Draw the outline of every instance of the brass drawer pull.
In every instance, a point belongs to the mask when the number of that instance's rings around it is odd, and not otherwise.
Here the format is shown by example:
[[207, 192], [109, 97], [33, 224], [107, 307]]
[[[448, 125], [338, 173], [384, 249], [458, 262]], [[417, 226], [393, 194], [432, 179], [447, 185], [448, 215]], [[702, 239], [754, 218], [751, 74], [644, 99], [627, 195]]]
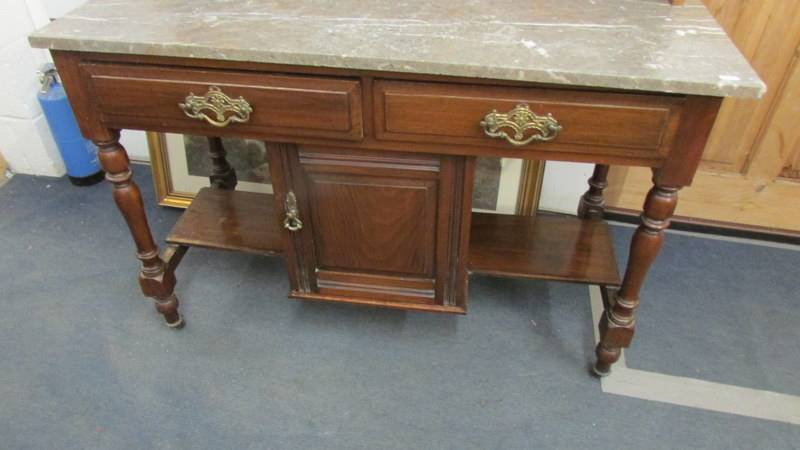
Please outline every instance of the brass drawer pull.
[[299, 212], [295, 195], [291, 190], [286, 194], [285, 203], [285, 218], [283, 222], [284, 228], [292, 232], [300, 230], [303, 228], [303, 224], [299, 217]]
[[[522, 146], [535, 141], [551, 141], [556, 138], [562, 127], [552, 115], [540, 116], [531, 111], [527, 104], [520, 104], [506, 114], [499, 113], [495, 110], [485, 116], [480, 124], [487, 136], [494, 138], [501, 138], [516, 146]], [[514, 132], [512, 136], [501, 128], [509, 128]], [[525, 135], [527, 130], [534, 130], [526, 139]]]
[[[179, 106], [188, 117], [195, 119], [204, 120], [210, 124], [217, 127], [225, 127], [234, 122], [244, 123], [248, 121], [253, 110], [249, 103], [241, 96], [237, 99], [232, 98], [222, 92], [218, 86], [211, 86], [208, 91], [204, 96], [197, 96], [191, 93], [187, 96], [184, 103], [179, 103]], [[206, 111], [211, 112], [210, 116]]]

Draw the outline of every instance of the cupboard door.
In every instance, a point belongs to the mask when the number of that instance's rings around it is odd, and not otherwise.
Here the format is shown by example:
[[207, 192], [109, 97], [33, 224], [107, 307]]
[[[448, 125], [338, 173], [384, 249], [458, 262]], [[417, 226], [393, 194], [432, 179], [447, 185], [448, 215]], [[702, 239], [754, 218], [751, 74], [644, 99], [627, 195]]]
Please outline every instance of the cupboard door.
[[[473, 160], [466, 157], [304, 147], [276, 144], [283, 168], [276, 193], [284, 213], [296, 214], [302, 228], [286, 233], [293, 297], [366, 304], [407, 309], [465, 312], [466, 269], [465, 265], [470, 213]], [[298, 228], [296, 222], [290, 217], [290, 228]]]

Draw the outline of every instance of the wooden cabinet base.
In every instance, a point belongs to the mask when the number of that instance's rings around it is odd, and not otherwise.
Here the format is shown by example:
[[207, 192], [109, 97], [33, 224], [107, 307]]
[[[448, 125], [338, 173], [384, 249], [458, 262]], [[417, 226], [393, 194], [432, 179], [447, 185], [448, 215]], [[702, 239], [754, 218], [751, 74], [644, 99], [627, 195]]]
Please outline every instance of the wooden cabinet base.
[[[545, 213], [534, 216], [517, 216], [481, 213], [470, 213], [470, 243], [468, 249], [461, 249], [461, 255], [466, 255], [466, 272], [503, 277], [539, 279], [617, 286], [621, 283], [608, 226], [605, 222]], [[282, 235], [292, 233], [282, 228], [282, 220], [273, 204], [276, 200], [274, 195], [203, 188], [178, 221], [167, 239], [169, 244], [264, 254], [284, 254]], [[293, 298], [321, 301], [331, 301], [408, 310], [453, 313], [466, 313], [466, 275], [462, 279], [462, 297], [454, 304], [446, 304], [435, 299], [435, 281], [407, 276], [395, 277], [373, 273], [356, 274], [319, 268], [315, 270], [317, 289], [305, 291], [293, 288], [288, 295]], [[454, 267], [458, 275], [461, 267]]]
[[[142, 265], [139, 276], [141, 288], [172, 327], [183, 325], [174, 291], [176, 267], [189, 246], [284, 255], [292, 297], [414, 310], [459, 313], [466, 312], [468, 273], [599, 284], [610, 297], [600, 324], [601, 335], [596, 372], [606, 374], [633, 336], [638, 295], [677, 202], [677, 191], [692, 182], [721, 101], [714, 97], [549, 85], [497, 80], [184, 58], [59, 51], [52, 53], [83, 134], [96, 142], [117, 204], [130, 229]], [[160, 254], [149, 229], [140, 193], [132, 179], [125, 151], [117, 142], [120, 128], [204, 135], [211, 139], [212, 189], [202, 190], [167, 239], [169, 246]], [[479, 156], [591, 162], [598, 165], [579, 209], [579, 218], [497, 216], [471, 213], [474, 159]], [[607, 226], [601, 222], [608, 164], [648, 167], [654, 172], [640, 227], [632, 244], [624, 277], [619, 277]], [[218, 140], [225, 136], [267, 141], [274, 196], [235, 192], [237, 178]]]

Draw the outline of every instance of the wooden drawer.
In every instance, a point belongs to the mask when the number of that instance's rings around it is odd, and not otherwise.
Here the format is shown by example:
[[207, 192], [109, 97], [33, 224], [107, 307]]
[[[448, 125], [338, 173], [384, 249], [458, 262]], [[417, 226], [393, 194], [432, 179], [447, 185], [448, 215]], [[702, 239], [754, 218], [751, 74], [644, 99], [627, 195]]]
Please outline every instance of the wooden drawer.
[[[191, 132], [202, 134], [233, 134], [257, 136], [305, 136], [357, 140], [363, 138], [363, 125], [361, 105], [361, 86], [359, 80], [325, 77], [264, 74], [223, 70], [210, 70], [141, 65], [98, 63], [83, 63], [81, 65], [101, 121], [108, 126]], [[243, 97], [252, 110], [246, 123], [232, 122], [221, 128], [208, 123], [204, 119], [190, 118], [179, 106], [191, 94], [203, 98], [213, 87], [234, 100]], [[202, 111], [214, 118], [214, 112], [206, 108]], [[236, 115], [229, 110], [225, 116]]]
[[[586, 153], [597, 153], [648, 158], [660, 158], [667, 153], [675, 137], [684, 98], [679, 96], [659, 96], [534, 88], [501, 87], [418, 82], [377, 81], [374, 88], [375, 128], [376, 137], [382, 140], [445, 143], [510, 149], [531, 148]], [[495, 110], [501, 113], [509, 112], [520, 104], [527, 104], [534, 113], [543, 116], [550, 113], [562, 128], [555, 138], [548, 142], [535, 141], [518, 147], [501, 138], [492, 138], [486, 135], [481, 123], [485, 116]]]

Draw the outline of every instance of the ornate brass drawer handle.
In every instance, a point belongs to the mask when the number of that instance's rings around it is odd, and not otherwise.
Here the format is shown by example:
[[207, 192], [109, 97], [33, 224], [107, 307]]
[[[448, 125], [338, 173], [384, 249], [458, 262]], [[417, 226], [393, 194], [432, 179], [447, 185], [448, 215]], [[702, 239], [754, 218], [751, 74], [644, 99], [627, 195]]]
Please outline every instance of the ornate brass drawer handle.
[[297, 206], [297, 201], [295, 195], [291, 190], [286, 194], [285, 203], [285, 211], [286, 209], [285, 218], [283, 224], [286, 229], [293, 232], [303, 229], [303, 224], [299, 217], [299, 210]]
[[[506, 114], [499, 113], [495, 110], [485, 116], [484, 120], [479, 123], [488, 137], [506, 139], [511, 145], [522, 146], [535, 141], [551, 141], [556, 138], [562, 127], [552, 115], [540, 116], [531, 111], [527, 104], [520, 104]], [[513, 131], [513, 135], [509, 135], [503, 128], [508, 128]], [[534, 131], [526, 139], [525, 135], [528, 130]]]
[[232, 98], [222, 92], [218, 86], [211, 86], [208, 91], [204, 96], [197, 96], [191, 93], [187, 96], [184, 103], [180, 103], [179, 106], [188, 117], [205, 121], [214, 126], [219, 127], [225, 127], [234, 122], [244, 123], [248, 121], [253, 110], [249, 103], [241, 96], [237, 99]]

